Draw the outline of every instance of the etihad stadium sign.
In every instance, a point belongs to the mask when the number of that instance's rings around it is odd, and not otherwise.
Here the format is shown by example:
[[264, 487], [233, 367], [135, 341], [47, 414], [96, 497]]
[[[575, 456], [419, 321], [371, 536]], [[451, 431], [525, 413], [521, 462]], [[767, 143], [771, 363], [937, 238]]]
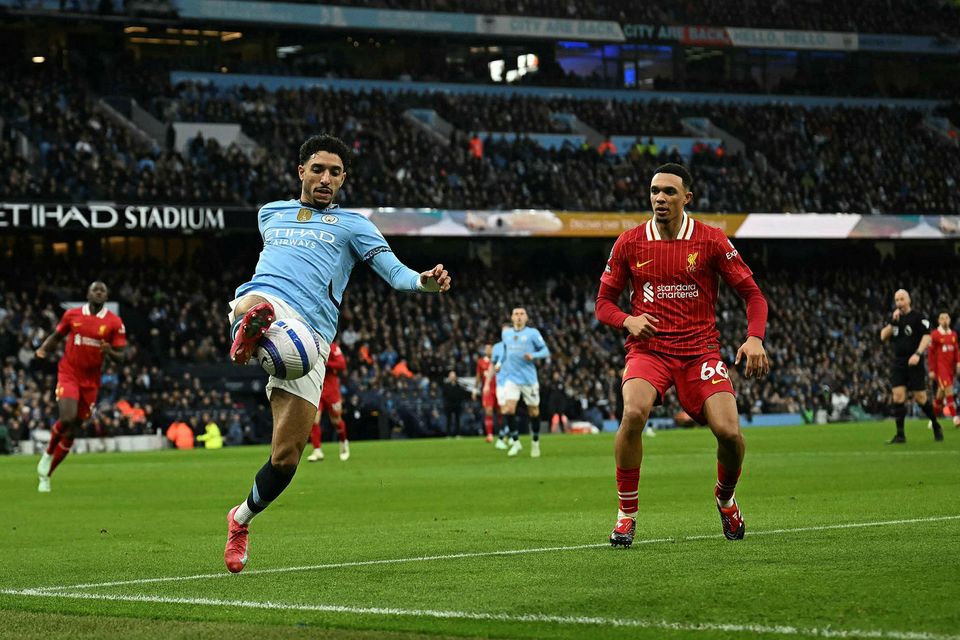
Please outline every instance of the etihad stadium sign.
[[0, 228], [43, 230], [105, 230], [132, 231], [151, 230], [184, 232], [221, 230], [226, 228], [223, 207], [167, 205], [118, 205], [114, 203], [91, 203], [78, 204], [0, 203]]

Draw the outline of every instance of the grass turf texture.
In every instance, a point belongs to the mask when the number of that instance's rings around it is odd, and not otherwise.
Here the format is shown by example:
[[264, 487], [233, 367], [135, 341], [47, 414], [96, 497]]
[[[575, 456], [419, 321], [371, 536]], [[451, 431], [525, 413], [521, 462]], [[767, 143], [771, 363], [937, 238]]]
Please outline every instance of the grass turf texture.
[[[738, 497], [748, 527], [745, 541], [724, 541], [711, 493], [715, 477], [714, 439], [706, 430], [661, 432], [645, 441], [637, 541], [631, 550], [610, 549], [605, 543], [617, 511], [611, 436], [545, 436], [541, 459], [530, 459], [528, 439], [520, 456], [512, 460], [479, 439], [353, 443], [350, 462], [340, 463], [330, 443], [324, 463], [303, 463], [290, 488], [251, 525], [250, 561], [244, 574], [230, 576], [222, 563], [226, 511], [243, 497], [268, 453], [266, 447], [71, 456], [55, 474], [52, 494], [36, 493], [35, 457], [0, 457], [0, 590], [197, 575], [209, 577], [63, 590], [86, 598], [0, 593], [0, 638], [107, 637], [317, 637], [342, 639], [448, 637], [575, 638], [763, 638], [866, 631], [882, 638], [945, 638], [960, 634], [960, 518], [889, 525], [768, 533], [779, 530], [960, 516], [960, 431], [947, 429], [945, 442], [936, 444], [921, 422], [908, 423], [906, 445], [886, 446], [893, 423], [746, 430], [747, 462]], [[267, 572], [283, 568], [595, 544], [576, 549]], [[457, 617], [428, 616], [423, 612], [454, 612]]]

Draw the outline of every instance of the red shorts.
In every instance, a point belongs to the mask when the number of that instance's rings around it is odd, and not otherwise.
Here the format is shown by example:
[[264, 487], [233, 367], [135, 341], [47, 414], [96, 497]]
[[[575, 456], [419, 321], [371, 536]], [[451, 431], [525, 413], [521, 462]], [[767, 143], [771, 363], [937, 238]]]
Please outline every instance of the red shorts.
[[[330, 391], [326, 389], [322, 392], [318, 409], [322, 413], [339, 415], [341, 411], [342, 395], [338, 387]], [[336, 409], [333, 408], [337, 405]]]
[[935, 373], [935, 375], [938, 387], [944, 389], [948, 389], [952, 391], [954, 379], [954, 371], [946, 369], [941, 370], [939, 368]]
[[77, 416], [82, 421], [89, 419], [96, 401], [99, 389], [99, 380], [95, 383], [87, 379], [79, 378], [72, 373], [61, 369], [58, 373], [57, 386], [55, 392], [56, 400], [71, 399], [78, 401]]
[[719, 392], [735, 393], [726, 368], [718, 352], [693, 356], [679, 356], [647, 351], [634, 351], [627, 354], [622, 381], [638, 378], [649, 382], [656, 390], [658, 394], [656, 404], [661, 404], [664, 396], [671, 386], [676, 386], [680, 405], [698, 424], [705, 425], [707, 421], [703, 411], [705, 401], [711, 396]]

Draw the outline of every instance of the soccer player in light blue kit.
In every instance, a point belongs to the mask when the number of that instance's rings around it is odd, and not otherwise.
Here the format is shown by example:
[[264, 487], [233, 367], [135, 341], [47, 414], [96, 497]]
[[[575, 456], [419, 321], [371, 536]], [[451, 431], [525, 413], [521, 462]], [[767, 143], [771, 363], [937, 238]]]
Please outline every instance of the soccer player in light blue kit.
[[504, 358], [496, 364], [498, 380], [497, 395], [503, 417], [510, 430], [511, 444], [507, 455], [512, 457], [518, 455], [522, 448], [519, 438], [516, 412], [518, 401], [522, 397], [528, 409], [532, 440], [531, 449], [531, 457], [540, 457], [539, 435], [540, 431], [539, 408], [539, 385], [535, 360], [549, 357], [550, 353], [538, 329], [527, 327], [528, 316], [524, 307], [515, 307], [511, 313], [512, 326], [503, 328], [501, 339], [504, 346]]
[[334, 201], [346, 178], [351, 152], [340, 139], [325, 134], [308, 138], [300, 148], [298, 172], [302, 185], [300, 199], [268, 203], [259, 210], [258, 224], [264, 245], [252, 279], [236, 289], [236, 299], [230, 303], [230, 319], [234, 340], [230, 354], [235, 364], [246, 364], [255, 351], [259, 340], [275, 319], [298, 318], [318, 333], [322, 357], [308, 375], [292, 381], [270, 377], [266, 389], [273, 415], [273, 433], [270, 458], [257, 473], [248, 497], [228, 513], [228, 537], [223, 560], [233, 574], [242, 570], [248, 558], [248, 523], [276, 499], [292, 480], [308, 437], [319, 404], [330, 343], [335, 337], [341, 301], [352, 269], [360, 261], [368, 264], [397, 291], [445, 292], [450, 288], [450, 276], [441, 264], [420, 274], [401, 264], [378, 229], [364, 215], [339, 208]]

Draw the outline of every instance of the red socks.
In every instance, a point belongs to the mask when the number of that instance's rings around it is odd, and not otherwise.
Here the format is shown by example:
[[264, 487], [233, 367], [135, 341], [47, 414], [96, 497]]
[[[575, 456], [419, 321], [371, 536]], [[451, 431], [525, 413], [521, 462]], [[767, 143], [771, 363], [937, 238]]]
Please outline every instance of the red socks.
[[638, 510], [638, 492], [640, 468], [628, 469], [623, 469], [617, 466], [616, 471], [616, 476], [619, 500], [619, 510], [625, 514], [635, 515]]
[[73, 443], [73, 439], [68, 439], [64, 438], [59, 443], [54, 450], [50, 470], [48, 475], [52, 476], [53, 472], [57, 467], [69, 453]]
[[311, 432], [311, 442], [314, 449], [320, 448], [321, 444], [321, 434], [320, 427], [319, 423], [314, 423]]
[[51, 435], [50, 440], [46, 449], [46, 453], [49, 455], [53, 455], [62, 437], [63, 428], [60, 420], [57, 420], [51, 429]]
[[742, 470], [739, 468], [733, 473], [730, 472], [718, 462], [717, 471], [717, 475], [718, 479], [716, 487], [716, 497], [724, 502], [732, 498], [739, 478]]

